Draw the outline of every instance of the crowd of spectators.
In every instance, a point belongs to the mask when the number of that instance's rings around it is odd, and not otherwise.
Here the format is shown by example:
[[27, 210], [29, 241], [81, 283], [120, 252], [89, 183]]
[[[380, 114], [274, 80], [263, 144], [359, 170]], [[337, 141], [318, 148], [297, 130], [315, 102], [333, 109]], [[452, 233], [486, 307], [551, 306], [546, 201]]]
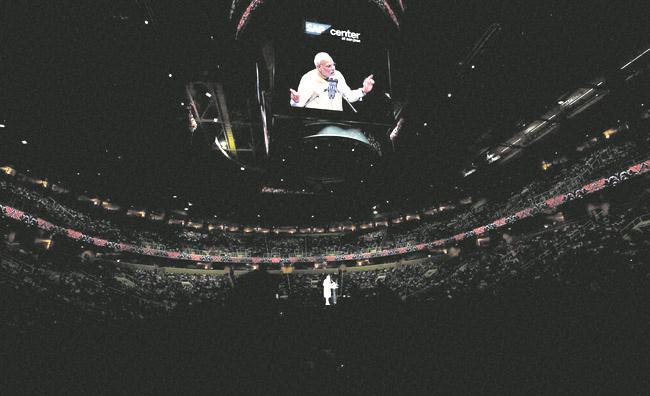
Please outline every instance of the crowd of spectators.
[[[388, 238], [384, 239], [381, 248], [388, 248], [407, 245], [447, 237], [461, 231], [468, 230], [496, 219], [512, 214], [557, 195], [571, 192], [592, 180], [608, 176], [613, 172], [631, 165], [636, 160], [640, 161], [644, 154], [639, 144], [633, 141], [627, 141], [617, 145], [605, 145], [592, 147], [593, 151], [587, 152], [584, 156], [573, 161], [564, 163], [547, 178], [537, 178], [524, 185], [519, 189], [512, 192], [505, 199], [495, 199], [489, 198], [480, 205], [475, 205], [457, 213], [452, 218], [435, 219], [421, 223], [405, 232], [390, 233]], [[486, 197], [489, 191], [484, 191]]]
[[167, 272], [155, 269], [131, 269], [118, 266], [115, 262], [85, 261], [73, 256], [29, 251], [22, 249], [0, 253], [0, 289], [7, 307], [8, 316], [4, 322], [6, 326], [26, 326], [66, 321], [71, 322], [91, 319], [101, 321], [142, 319], [160, 316], [176, 309], [181, 309], [204, 303], [223, 304], [227, 292], [232, 285], [229, 275], [210, 275]]
[[[514, 283], [529, 282], [552, 282], [598, 290], [618, 278], [630, 282], [644, 282], [645, 286], [650, 285], [650, 239], [640, 231], [621, 233], [623, 227], [641, 216], [649, 214], [650, 208], [646, 205], [638, 208], [624, 208], [618, 212], [606, 214], [596, 213], [580, 221], [564, 222], [537, 232], [525, 233], [513, 238], [504, 238], [493, 246], [478, 248], [469, 252], [458, 251], [425, 259], [420, 262], [367, 271], [349, 271], [344, 273], [344, 287], [348, 293], [352, 290], [371, 290], [381, 285], [390, 289], [400, 298], [451, 299], [458, 295], [479, 292], [497, 293], [498, 289]], [[308, 296], [314, 297], [316, 293], [305, 293], [304, 290], [314, 290], [315, 280], [313, 276], [296, 275], [292, 277], [293, 289], [298, 290], [301, 298]]]
[[[356, 298], [383, 288], [401, 299], [444, 300], [477, 293], [498, 293], [504, 288], [528, 282], [548, 282], [599, 291], [616, 282], [627, 287], [650, 287], [650, 239], [644, 229], [650, 206], [643, 195], [626, 203], [606, 204], [591, 207], [587, 215], [571, 221], [559, 220], [540, 228], [492, 235], [493, 241], [484, 246], [468, 244], [449, 247], [446, 252], [433, 254], [429, 257], [347, 270], [342, 268], [335, 276], [341, 286], [340, 293], [343, 298]], [[32, 251], [22, 247], [4, 250], [0, 255], [0, 288], [3, 300], [12, 308], [5, 324], [11, 326], [32, 325], [39, 321], [76, 320], [90, 317], [101, 320], [140, 319], [164, 314], [204, 303], [223, 305], [229, 290], [238, 286], [232, 274], [215, 275], [187, 272], [172, 272], [159, 268], [134, 268], [103, 260], [89, 261], [50, 251]], [[322, 304], [322, 273], [314, 270], [303, 272], [295, 270], [271, 275], [277, 287], [276, 299], [290, 299], [302, 304]]]
[[388, 249], [441, 239], [514, 213], [558, 194], [570, 192], [589, 181], [620, 169], [643, 156], [642, 147], [632, 139], [614, 144], [596, 145], [583, 153], [581, 157], [563, 164], [549, 177], [537, 178], [504, 197], [485, 197], [481, 202], [450, 213], [435, 215], [420, 221], [405, 222], [377, 230], [306, 236], [247, 233], [235, 233], [219, 230], [207, 232], [142, 221], [129, 223], [119, 221], [118, 216], [103, 216], [97, 212], [90, 215], [70, 204], [65, 204], [44, 189], [26, 187], [9, 178], [0, 180], [0, 201], [57, 224], [92, 236], [142, 247], [193, 254], [273, 257], [336, 255]]

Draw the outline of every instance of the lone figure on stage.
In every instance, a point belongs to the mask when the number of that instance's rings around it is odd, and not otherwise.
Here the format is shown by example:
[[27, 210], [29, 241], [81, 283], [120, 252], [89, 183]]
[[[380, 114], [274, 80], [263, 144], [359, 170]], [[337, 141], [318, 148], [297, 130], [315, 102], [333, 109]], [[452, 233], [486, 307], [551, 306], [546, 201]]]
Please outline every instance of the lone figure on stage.
[[364, 79], [362, 88], [352, 90], [347, 84], [344, 77], [339, 71], [335, 70], [335, 64], [331, 56], [323, 51], [315, 55], [314, 61], [315, 69], [304, 74], [301, 79], [297, 91], [290, 88], [290, 105], [293, 107], [302, 107], [327, 110], [343, 111], [342, 100], [343, 98], [352, 103], [360, 100], [373, 89], [374, 81], [372, 74]]
[[333, 283], [331, 279], [331, 276], [328, 274], [324, 280], [323, 283], [323, 295], [325, 299], [325, 305], [327, 306], [331, 305], [330, 303], [330, 299], [332, 296], [332, 291]]

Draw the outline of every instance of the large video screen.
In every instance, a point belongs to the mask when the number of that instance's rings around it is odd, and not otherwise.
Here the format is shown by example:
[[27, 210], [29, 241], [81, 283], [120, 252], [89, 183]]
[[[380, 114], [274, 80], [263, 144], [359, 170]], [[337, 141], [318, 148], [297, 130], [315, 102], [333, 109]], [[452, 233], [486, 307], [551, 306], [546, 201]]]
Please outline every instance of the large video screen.
[[350, 25], [340, 26], [320, 20], [305, 19], [296, 31], [297, 37], [288, 38], [284, 45], [276, 46], [276, 76], [274, 105], [276, 113], [341, 119], [382, 121], [389, 114], [390, 92], [390, 82], [388, 53], [380, 41], [375, 39], [357, 27]]

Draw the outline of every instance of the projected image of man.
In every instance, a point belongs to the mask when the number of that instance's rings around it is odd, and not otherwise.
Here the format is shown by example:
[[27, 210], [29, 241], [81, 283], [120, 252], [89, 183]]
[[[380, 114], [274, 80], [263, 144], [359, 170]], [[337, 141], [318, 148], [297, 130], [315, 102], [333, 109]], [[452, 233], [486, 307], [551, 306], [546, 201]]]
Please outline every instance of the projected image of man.
[[298, 86], [298, 90], [290, 89], [290, 105], [293, 107], [301, 107], [328, 110], [342, 111], [344, 107], [342, 103], [344, 99], [351, 103], [362, 100], [362, 98], [372, 90], [375, 82], [372, 74], [365, 78], [361, 88], [352, 90], [347, 84], [343, 75], [335, 69], [335, 64], [331, 56], [323, 51], [315, 55], [314, 61], [315, 69], [311, 70], [303, 75]]

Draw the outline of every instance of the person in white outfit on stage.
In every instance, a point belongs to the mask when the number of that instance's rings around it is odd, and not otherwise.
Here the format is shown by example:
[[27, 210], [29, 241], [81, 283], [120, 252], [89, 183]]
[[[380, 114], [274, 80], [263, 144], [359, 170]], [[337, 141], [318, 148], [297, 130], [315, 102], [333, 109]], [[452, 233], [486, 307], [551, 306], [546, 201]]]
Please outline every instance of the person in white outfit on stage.
[[330, 302], [332, 286], [332, 283], [330, 275], [327, 275], [323, 282], [323, 295], [325, 299], [325, 305], [331, 305]]
[[352, 90], [348, 85], [343, 75], [335, 69], [335, 64], [331, 56], [323, 51], [315, 55], [314, 61], [315, 69], [311, 70], [303, 75], [301, 79], [297, 91], [290, 88], [290, 105], [293, 107], [301, 107], [328, 110], [343, 111], [342, 99], [344, 98], [351, 103], [361, 100], [367, 94], [372, 90], [375, 82], [372, 74], [364, 79], [362, 88]]

